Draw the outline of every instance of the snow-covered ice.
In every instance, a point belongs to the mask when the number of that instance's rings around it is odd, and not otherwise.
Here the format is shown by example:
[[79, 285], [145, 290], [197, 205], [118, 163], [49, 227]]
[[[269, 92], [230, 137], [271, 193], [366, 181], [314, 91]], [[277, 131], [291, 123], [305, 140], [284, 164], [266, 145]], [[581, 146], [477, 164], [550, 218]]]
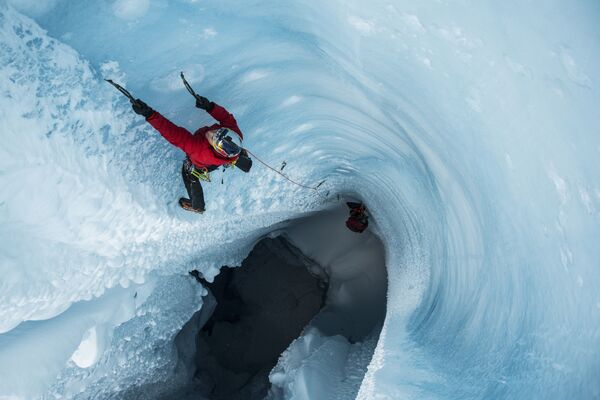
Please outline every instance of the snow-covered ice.
[[[274, 398], [338, 398], [383, 399], [587, 399], [600, 398], [599, 216], [600, 204], [600, 87], [600, 7], [597, 2], [493, 1], [412, 2], [401, 0], [297, 1], [161, 0], [49, 1], [1, 0], [0, 15], [0, 399], [124, 397], [146, 384], [176, 387], [190, 378], [175, 339], [184, 325], [191, 336], [199, 327], [197, 311], [203, 309], [203, 288], [185, 274], [196, 268], [210, 281], [223, 265], [238, 265], [262, 236], [286, 233], [323, 264], [338, 265], [340, 274], [357, 272], [340, 254], [327, 254], [328, 244], [317, 248], [298, 223], [338, 204], [338, 195], [365, 199], [372, 215], [370, 232], [382, 239], [387, 276], [386, 318], [379, 336], [361, 332], [359, 343], [311, 325], [285, 352], [270, 376]], [[184, 192], [178, 172], [183, 154], [161, 138], [103, 78], [113, 78], [176, 123], [193, 130], [212, 121], [177, 82], [182, 69], [198, 92], [225, 106], [236, 116], [250, 150], [276, 167], [286, 160], [286, 174], [311, 186], [326, 179], [319, 194], [293, 185], [256, 163], [248, 176], [238, 171], [217, 172], [206, 190], [208, 210], [202, 217], [180, 211], [175, 200]], [[360, 307], [361, 279], [343, 285], [356, 295], [329, 299]]]

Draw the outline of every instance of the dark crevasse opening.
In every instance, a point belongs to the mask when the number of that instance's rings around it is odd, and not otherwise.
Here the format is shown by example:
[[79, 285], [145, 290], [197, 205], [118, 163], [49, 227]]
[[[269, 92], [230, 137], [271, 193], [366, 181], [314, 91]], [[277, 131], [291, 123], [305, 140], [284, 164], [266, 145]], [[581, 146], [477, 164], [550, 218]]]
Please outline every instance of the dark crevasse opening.
[[[171, 399], [288, 399], [290, 387], [306, 387], [322, 394], [326, 392], [345, 393], [344, 398], [354, 398], [372, 355], [385, 315], [387, 281], [383, 245], [377, 236], [369, 232], [358, 234], [348, 231], [344, 224], [347, 210], [340, 208], [311, 217], [294, 221], [281, 230], [258, 242], [239, 268], [224, 267], [211, 284], [197, 275], [197, 281], [208, 289], [202, 308], [181, 331], [176, 340], [177, 352], [190, 372], [189, 380], [174, 393], [162, 393], [156, 398]], [[324, 367], [330, 374], [308, 374], [302, 371], [302, 365], [312, 370]]]
[[290, 243], [282, 237], [274, 239], [265, 239], [257, 244], [240, 268], [223, 268], [213, 283], [206, 284], [217, 303], [212, 314], [197, 336], [196, 372], [195, 377], [201, 393], [212, 399], [259, 399], [266, 395], [268, 388], [268, 373], [275, 366], [280, 355], [319, 311], [324, 304], [327, 282], [310, 273], [302, 261], [296, 257]]

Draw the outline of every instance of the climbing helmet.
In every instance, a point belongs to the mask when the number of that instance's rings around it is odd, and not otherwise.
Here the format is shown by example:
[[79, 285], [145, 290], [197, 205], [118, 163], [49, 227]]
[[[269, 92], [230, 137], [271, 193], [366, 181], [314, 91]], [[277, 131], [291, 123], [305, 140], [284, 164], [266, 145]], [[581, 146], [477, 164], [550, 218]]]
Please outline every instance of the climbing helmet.
[[241, 153], [242, 147], [242, 137], [236, 132], [227, 128], [222, 127], [214, 130], [209, 130], [206, 135], [207, 139], [215, 152], [224, 157], [229, 158], [237, 157]]

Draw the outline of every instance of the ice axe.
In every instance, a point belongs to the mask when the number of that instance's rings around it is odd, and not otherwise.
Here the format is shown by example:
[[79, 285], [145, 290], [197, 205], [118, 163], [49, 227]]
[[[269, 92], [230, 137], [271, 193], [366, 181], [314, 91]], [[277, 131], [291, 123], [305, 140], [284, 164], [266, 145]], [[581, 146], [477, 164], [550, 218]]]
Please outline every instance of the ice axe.
[[198, 96], [195, 92], [191, 86], [185, 78], [184, 74], [181, 70], [180, 75], [184, 85], [187, 90], [193, 97], [197, 99], [198, 97]]
[[125, 96], [127, 97], [132, 104], [136, 103], [136, 99], [131, 95], [129, 91], [128, 91], [120, 85], [116, 83], [110, 79], [105, 79], [105, 81], [106, 81], [113, 86], [118, 90]]

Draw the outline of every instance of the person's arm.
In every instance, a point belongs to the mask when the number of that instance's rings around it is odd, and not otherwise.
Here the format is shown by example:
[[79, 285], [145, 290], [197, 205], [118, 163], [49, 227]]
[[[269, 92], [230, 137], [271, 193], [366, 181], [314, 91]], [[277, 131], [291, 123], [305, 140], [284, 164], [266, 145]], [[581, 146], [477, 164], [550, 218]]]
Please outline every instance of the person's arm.
[[155, 111], [145, 103], [139, 99], [134, 100], [136, 101], [132, 101], [132, 107], [135, 113], [142, 116], [168, 141], [175, 146], [178, 147], [188, 154], [193, 150], [194, 142], [194, 137], [189, 131], [174, 124], [159, 113]]
[[231, 113], [230, 113], [223, 107], [215, 103], [210, 101], [206, 98], [202, 96], [197, 95], [196, 100], [196, 107], [200, 108], [205, 110], [223, 126], [234, 130], [240, 134], [244, 138], [238, 126], [237, 122]]
[[217, 120], [222, 126], [233, 129], [241, 135], [242, 134], [233, 115], [224, 108], [218, 104], [214, 104], [214, 106], [210, 112], [209, 112], [211, 116]]
[[194, 137], [189, 131], [184, 128], [177, 126], [159, 113], [154, 111], [146, 120], [168, 141], [173, 145], [181, 149], [187, 154], [192, 152], [194, 144]]

